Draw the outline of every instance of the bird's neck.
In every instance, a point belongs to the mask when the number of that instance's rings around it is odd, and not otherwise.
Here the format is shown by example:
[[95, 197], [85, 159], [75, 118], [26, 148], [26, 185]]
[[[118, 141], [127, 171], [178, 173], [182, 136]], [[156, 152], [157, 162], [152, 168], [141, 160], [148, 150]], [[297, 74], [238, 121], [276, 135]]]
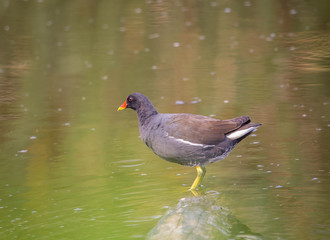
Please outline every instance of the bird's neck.
[[144, 125], [150, 121], [151, 117], [158, 114], [158, 113], [154, 106], [150, 103], [150, 105], [148, 105], [141, 107], [136, 111], [138, 116], [139, 123], [141, 126]]

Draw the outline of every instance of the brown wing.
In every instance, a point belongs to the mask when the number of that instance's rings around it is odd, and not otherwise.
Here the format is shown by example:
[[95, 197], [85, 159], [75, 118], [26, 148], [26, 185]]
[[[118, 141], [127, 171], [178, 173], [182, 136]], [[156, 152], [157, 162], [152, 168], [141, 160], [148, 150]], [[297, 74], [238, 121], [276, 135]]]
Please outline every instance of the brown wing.
[[185, 114], [175, 114], [167, 121], [165, 129], [169, 134], [169, 135], [179, 139], [181, 139], [195, 143], [210, 145], [215, 145], [224, 140], [226, 134], [235, 130], [239, 128], [246, 123], [248, 123], [250, 120], [248, 116], [243, 116], [228, 120], [219, 120], [199, 115]]

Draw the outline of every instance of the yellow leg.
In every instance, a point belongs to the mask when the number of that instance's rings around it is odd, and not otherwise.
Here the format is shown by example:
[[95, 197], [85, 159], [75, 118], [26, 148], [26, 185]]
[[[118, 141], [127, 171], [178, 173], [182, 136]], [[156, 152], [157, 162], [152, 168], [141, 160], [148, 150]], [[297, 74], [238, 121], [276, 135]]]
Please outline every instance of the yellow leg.
[[206, 172], [206, 168], [204, 167], [197, 166], [196, 168], [197, 172], [197, 176], [192, 185], [190, 189], [191, 190], [195, 190], [197, 186], [199, 186], [202, 181], [204, 177]]

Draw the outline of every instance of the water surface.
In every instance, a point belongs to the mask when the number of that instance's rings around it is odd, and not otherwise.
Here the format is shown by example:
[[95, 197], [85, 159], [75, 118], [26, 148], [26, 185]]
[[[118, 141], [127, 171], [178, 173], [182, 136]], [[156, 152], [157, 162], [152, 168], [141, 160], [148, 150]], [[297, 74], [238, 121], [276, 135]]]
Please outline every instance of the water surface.
[[[330, 239], [329, 205], [330, 169], [329, 159], [330, 121], [330, 57], [330, 11], [328, 1], [54, 1], [4, 1], [0, 2], [0, 239], [142, 239], [163, 236], [161, 230], [170, 220], [189, 219], [176, 225], [182, 239], [252, 239]], [[118, 107], [131, 92], [141, 92], [148, 96], [159, 112], [185, 112], [227, 119], [242, 115], [250, 115], [253, 121], [264, 123], [257, 132], [240, 143], [225, 160], [208, 166], [200, 197], [194, 197], [188, 189], [196, 175], [195, 169], [173, 164], [158, 158], [139, 139], [137, 116], [132, 110], [117, 112]], [[197, 225], [195, 233], [185, 236], [193, 224]]]

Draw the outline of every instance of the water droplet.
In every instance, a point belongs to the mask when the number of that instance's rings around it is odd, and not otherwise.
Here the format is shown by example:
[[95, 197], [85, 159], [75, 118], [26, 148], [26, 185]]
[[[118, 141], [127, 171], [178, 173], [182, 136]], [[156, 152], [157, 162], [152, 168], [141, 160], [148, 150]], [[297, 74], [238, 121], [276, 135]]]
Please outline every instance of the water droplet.
[[53, 23], [50, 19], [49, 21], [47, 21], [46, 25], [49, 26], [53, 25]]
[[184, 104], [184, 101], [178, 100], [174, 103], [176, 104], [180, 104], [178, 105], [183, 104]]
[[291, 9], [290, 12], [291, 15], [293, 15], [297, 14], [297, 11], [295, 9]]
[[91, 68], [93, 65], [87, 61], [85, 61], [85, 65], [87, 68]]
[[187, 26], [191, 26], [192, 24], [192, 22], [188, 21], [184, 24]]
[[149, 39], [153, 39], [161, 37], [160, 36], [160, 34], [158, 33], [154, 33], [149, 35]]
[[135, 13], [140, 14], [142, 11], [142, 9], [140, 8], [136, 8], [135, 11]]
[[231, 12], [231, 8], [225, 8], [224, 11], [226, 13], [230, 13]]

